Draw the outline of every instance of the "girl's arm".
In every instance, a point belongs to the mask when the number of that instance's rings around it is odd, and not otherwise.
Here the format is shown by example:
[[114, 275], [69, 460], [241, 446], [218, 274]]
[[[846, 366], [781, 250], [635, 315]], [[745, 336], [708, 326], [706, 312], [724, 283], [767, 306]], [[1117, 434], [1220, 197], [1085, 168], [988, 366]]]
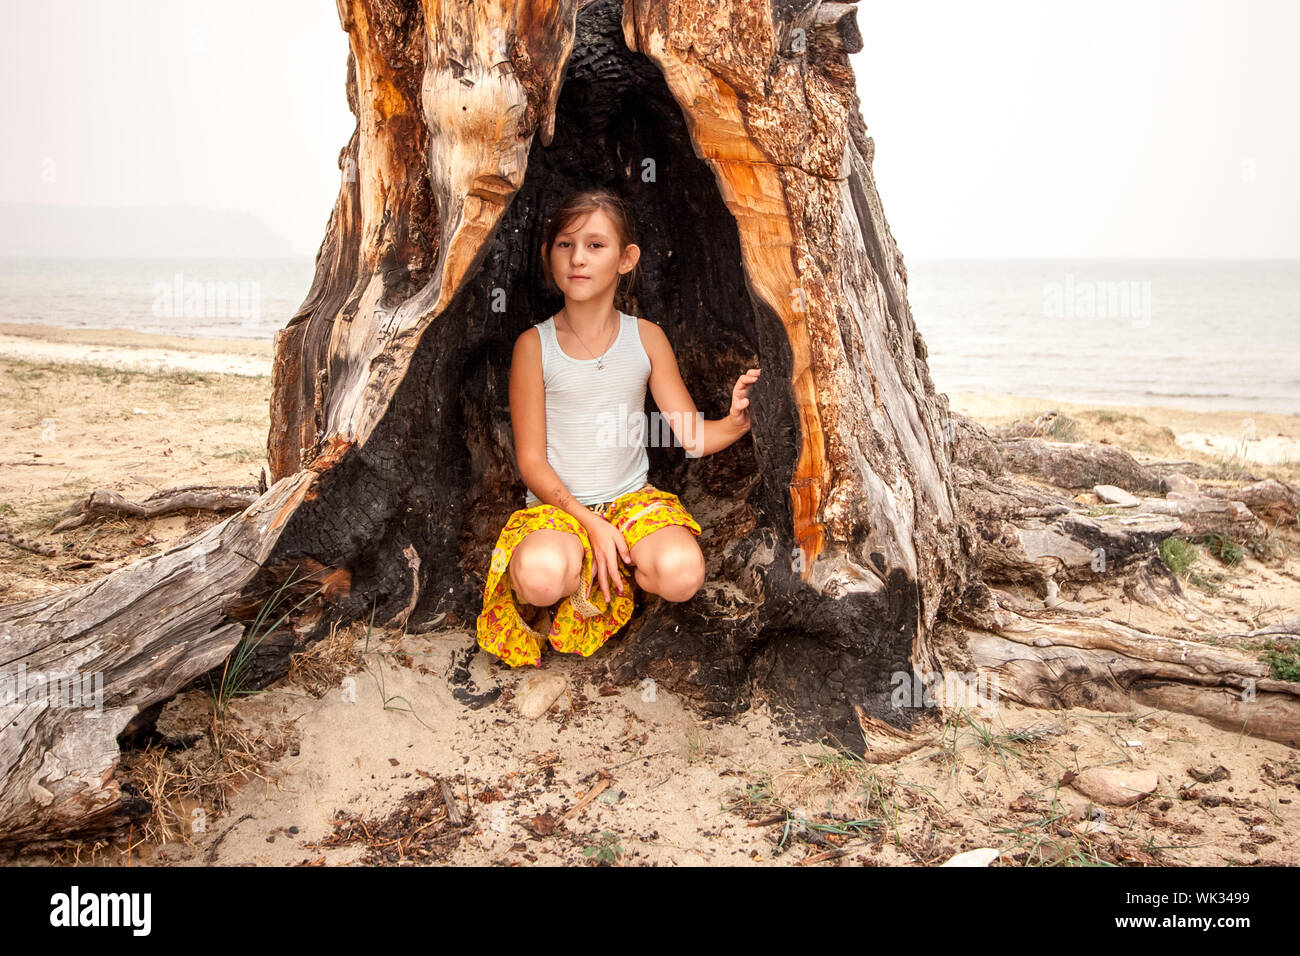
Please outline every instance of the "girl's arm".
[[760, 369], [750, 369], [739, 377], [733, 389], [731, 409], [727, 418], [706, 421], [696, 407], [682, 379], [671, 345], [663, 331], [647, 319], [637, 319], [642, 341], [652, 365], [649, 386], [656, 403], [689, 457], [700, 457], [720, 451], [731, 445], [750, 430], [750, 420], [748, 391], [759, 378]]

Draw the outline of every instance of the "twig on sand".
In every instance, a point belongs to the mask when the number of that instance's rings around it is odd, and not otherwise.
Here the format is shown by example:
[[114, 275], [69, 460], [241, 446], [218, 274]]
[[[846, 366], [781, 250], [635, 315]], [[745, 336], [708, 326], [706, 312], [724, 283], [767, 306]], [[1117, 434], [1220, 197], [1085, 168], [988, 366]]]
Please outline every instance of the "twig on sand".
[[457, 804], [457, 798], [450, 785], [444, 780], [439, 779], [438, 783], [448, 817], [452, 825], [458, 827], [464, 826], [465, 820]]
[[589, 804], [602, 792], [610, 785], [611, 779], [607, 778], [601, 780], [592, 786], [578, 803], [564, 814], [562, 815], [561, 820], [567, 820], [574, 816]]
[[822, 852], [816, 855], [797, 862], [795, 865], [800, 866], [804, 866], [811, 865], [831, 859], [838, 858], [845, 855], [849, 851], [842, 849], [835, 849]]
[[222, 842], [233, 829], [243, 822], [254, 817], [250, 812], [242, 816], [223, 831], [208, 849], [206, 855], [207, 862], [214, 862], [216, 851]]
[[638, 760], [646, 760], [673, 753], [673, 751], [662, 751], [653, 754], [645, 755], [637, 755], [619, 763], [605, 767], [598, 768], [579, 779], [579, 784], [584, 784], [591, 779], [603, 772], [607, 772], [621, 767]]
[[5, 532], [0, 532], [0, 542], [8, 543], [18, 548], [48, 557], [57, 556], [57, 548], [52, 545], [35, 541]]

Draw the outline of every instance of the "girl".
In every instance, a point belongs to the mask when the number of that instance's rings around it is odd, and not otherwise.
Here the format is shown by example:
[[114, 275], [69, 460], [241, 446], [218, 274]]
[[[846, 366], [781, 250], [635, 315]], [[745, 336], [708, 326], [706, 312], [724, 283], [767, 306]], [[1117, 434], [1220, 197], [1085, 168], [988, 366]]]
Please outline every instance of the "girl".
[[[625, 415], [643, 416], [646, 386], [690, 458], [726, 449], [750, 429], [748, 392], [761, 372], [752, 368], [736, 380], [727, 418], [703, 421], [682, 381], [670, 343], [657, 325], [614, 309], [613, 302], [622, 275], [633, 283], [641, 249], [632, 242], [627, 212], [619, 198], [603, 189], [568, 196], [548, 223], [541, 251], [548, 287], [565, 295], [563, 310], [521, 334], [514, 345], [510, 379], [512, 429], [520, 475], [528, 490], [524, 508], [514, 512], [496, 542], [477, 628], [478, 645], [513, 666], [540, 665], [543, 639], [558, 651], [589, 656], [630, 619], [633, 607], [631, 565], [640, 589], [672, 601], [687, 601], [703, 583], [706, 563], [695, 539], [702, 529], [676, 496], [647, 484], [648, 456], [636, 428], [622, 427]], [[551, 621], [549, 610], [561, 601]]]

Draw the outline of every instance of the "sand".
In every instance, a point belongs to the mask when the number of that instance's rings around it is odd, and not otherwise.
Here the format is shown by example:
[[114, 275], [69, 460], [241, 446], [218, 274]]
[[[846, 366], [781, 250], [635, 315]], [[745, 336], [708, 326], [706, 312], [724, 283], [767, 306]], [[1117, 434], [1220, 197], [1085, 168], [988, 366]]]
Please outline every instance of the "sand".
[[18, 323], [0, 323], [0, 356], [35, 363], [68, 363], [143, 371], [184, 371], [251, 376], [270, 376], [273, 356], [273, 343], [266, 341], [247, 341], [159, 335], [120, 329], [77, 329]]
[[[328, 844], [349, 814], [374, 827], [403, 801], [447, 782], [464, 828], [431, 817], [427, 831], [448, 836], [419, 857], [401, 840], [371, 850], [385, 863], [690, 865], [934, 865], [963, 850], [992, 846], [1006, 865], [1085, 862], [1200, 864], [1299, 863], [1300, 753], [1285, 746], [1217, 729], [1196, 718], [1136, 706], [1130, 714], [1040, 711], [1003, 702], [994, 712], [952, 712], [945, 739], [895, 762], [869, 766], [819, 744], [783, 738], [764, 704], [734, 718], [700, 719], [675, 695], [651, 684], [609, 688], [600, 652], [586, 660], [548, 653], [542, 671], [564, 677], [565, 689], [550, 710], [530, 721], [513, 704], [532, 669], [514, 671], [477, 652], [470, 627], [446, 627], [429, 634], [371, 633], [356, 623], [329, 644], [330, 661], [314, 678], [306, 667], [259, 694], [232, 702], [225, 725], [258, 760], [241, 787], [159, 809], [157, 823], [175, 826], [131, 843], [26, 856], [21, 862], [186, 865], [346, 865], [362, 861], [366, 846]], [[265, 461], [270, 344], [0, 325], [0, 433], [0, 517], [5, 529], [62, 547], [52, 559], [0, 544], [0, 600], [6, 603], [90, 580], [190, 536], [220, 518], [203, 514], [103, 522], [56, 535], [48, 530], [63, 507], [101, 487], [135, 498], [182, 482], [253, 483]], [[991, 425], [1057, 410], [1074, 419], [1083, 439], [1119, 443], [1140, 456], [1222, 461], [1226, 452], [1182, 439], [1192, 434], [1240, 444], [1243, 418], [1252, 418], [1257, 442], [1276, 438], [1280, 465], [1248, 458], [1265, 472], [1292, 480], [1300, 416], [1077, 406], [1020, 397], [952, 395], [953, 408]], [[1199, 626], [1169, 618], [1099, 586], [1063, 595], [1160, 633], [1242, 632], [1300, 614], [1300, 581], [1295, 560], [1268, 566], [1249, 558], [1241, 568], [1219, 571], [1218, 592], [1186, 591], [1209, 615]], [[1059, 782], [1065, 772], [1096, 765], [1150, 769], [1158, 775], [1157, 792], [1133, 808], [1107, 808], [1101, 833], [1080, 837], [1086, 800]], [[174, 701], [161, 723], [170, 734], [204, 734], [212, 722], [212, 698], [194, 690]], [[173, 768], [214, 759], [201, 740], [166, 759]], [[1217, 782], [1197, 783], [1191, 774], [1221, 767]], [[1011, 732], [1036, 727], [1030, 741]]]

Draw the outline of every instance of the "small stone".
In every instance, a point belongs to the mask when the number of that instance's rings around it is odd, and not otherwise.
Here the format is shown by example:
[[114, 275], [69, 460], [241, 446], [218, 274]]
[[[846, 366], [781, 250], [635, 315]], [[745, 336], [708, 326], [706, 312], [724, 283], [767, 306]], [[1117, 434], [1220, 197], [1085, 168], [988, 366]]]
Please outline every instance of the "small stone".
[[1056, 801], [1065, 818], [1076, 821], [1088, 819], [1093, 808], [1092, 803], [1070, 789], [1058, 789], [1056, 796]]
[[1230, 778], [1230, 771], [1225, 767], [1220, 765], [1216, 767], [1200, 769], [1194, 767], [1188, 768], [1188, 774], [1198, 782], [1203, 783], [1221, 782]]
[[1098, 485], [1093, 487], [1093, 492], [1102, 502], [1123, 507], [1138, 507], [1141, 503], [1140, 499], [1125, 490], [1113, 485]]
[[940, 866], [945, 867], [986, 867], [998, 859], [1001, 851], [993, 848], [979, 848], [959, 853], [955, 855]]
[[1167, 495], [1173, 493], [1187, 497], [1196, 497], [1200, 495], [1200, 491], [1195, 481], [1189, 477], [1180, 473], [1171, 473], [1162, 480], [1163, 487]]
[[515, 707], [521, 716], [534, 720], [543, 715], [566, 689], [567, 681], [563, 675], [556, 673], [531, 674], [522, 681], [514, 697]]
[[1074, 789], [1100, 803], [1113, 806], [1129, 806], [1155, 791], [1158, 785], [1158, 775], [1152, 770], [1119, 770], [1107, 767], [1092, 767], [1084, 770], [1069, 783]]
[[1103, 820], [1094, 820], [1090, 819], [1073, 824], [1069, 829], [1074, 833], [1078, 835], [1111, 834], [1115, 833], [1115, 828]]

